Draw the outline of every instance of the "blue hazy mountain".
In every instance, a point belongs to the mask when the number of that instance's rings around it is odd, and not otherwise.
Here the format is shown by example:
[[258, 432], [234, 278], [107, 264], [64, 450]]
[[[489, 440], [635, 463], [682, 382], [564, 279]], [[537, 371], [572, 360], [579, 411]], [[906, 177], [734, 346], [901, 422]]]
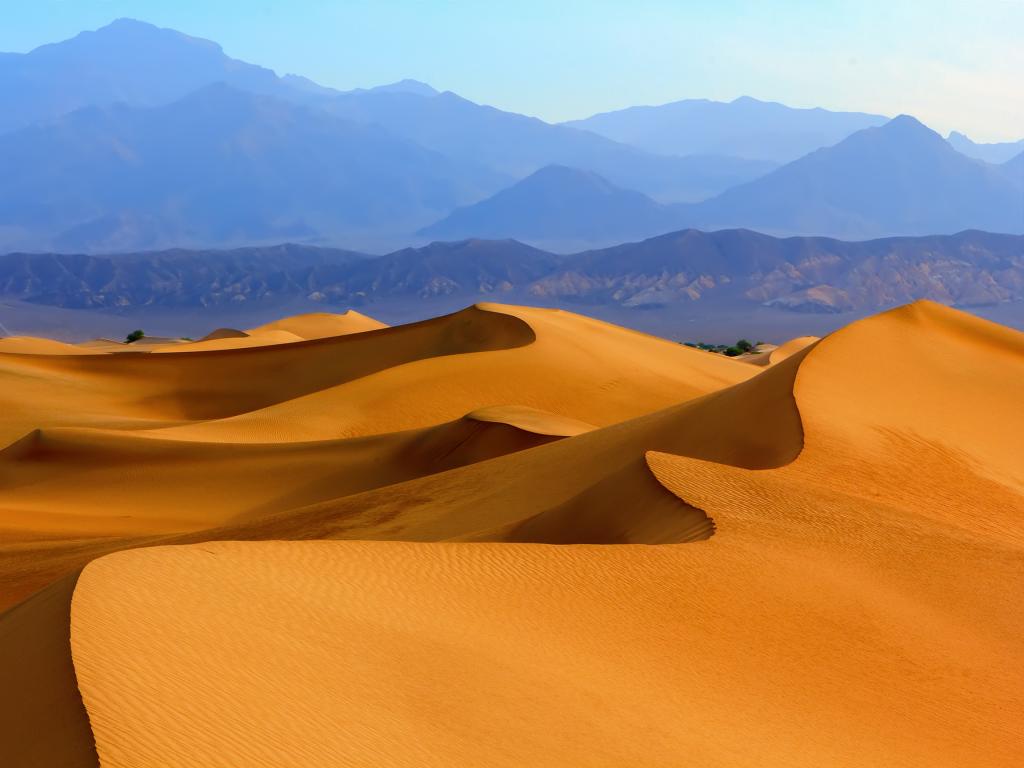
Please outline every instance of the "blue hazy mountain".
[[163, 105], [212, 83], [225, 82], [252, 92], [280, 95], [291, 88], [270, 70], [227, 57], [216, 43], [129, 19], [120, 19], [98, 30], [83, 32], [71, 39], [39, 47], [26, 54], [5, 54], [0, 60], [0, 91], [3, 107], [0, 111], [0, 131], [7, 131], [61, 116], [83, 107], [108, 105], [119, 102], [135, 105]]
[[[1021, 189], [1024, 190], [1024, 151], [1004, 163], [999, 167], [1002, 173]], [[1022, 207], [1024, 207], [1024, 201], [1022, 201]]]
[[707, 155], [683, 158], [660, 156], [583, 131], [477, 104], [450, 92], [425, 97], [421, 93], [376, 89], [369, 91], [348, 92], [323, 101], [319, 106], [347, 119], [379, 124], [389, 131], [447, 155], [483, 164], [520, 179], [548, 165], [557, 164], [592, 171], [623, 187], [637, 190], [663, 202], [697, 201], [770, 171], [776, 164], [766, 161]]
[[468, 238], [504, 239], [514, 238], [543, 243], [607, 243], [642, 238], [672, 229], [680, 219], [679, 206], [663, 205], [638, 192], [617, 187], [593, 172], [551, 164], [485, 200], [456, 210], [440, 221], [420, 231], [430, 238], [453, 240]]
[[0, 133], [53, 119], [80, 108], [121, 103], [139, 106], [165, 105], [209, 84], [224, 82], [238, 88], [320, 108], [347, 119], [383, 125], [390, 132], [460, 160], [486, 166], [519, 179], [550, 163], [562, 163], [599, 172], [617, 183], [669, 200], [698, 201], [771, 170], [775, 164], [726, 157], [662, 158], [590, 134], [476, 104], [451, 93], [440, 94], [427, 84], [410, 79], [369, 89], [340, 92], [296, 75], [277, 76], [273, 71], [227, 57], [216, 43], [129, 19], [120, 19], [105, 27], [27, 53], [0, 55]]
[[684, 100], [657, 106], [636, 106], [565, 123], [570, 126], [583, 129], [654, 153], [683, 156], [698, 154], [722, 155], [782, 163], [788, 162], [822, 147], [834, 145], [856, 131], [885, 123], [887, 118], [879, 115], [851, 112], [834, 112], [821, 109], [798, 109], [745, 96], [730, 102], [720, 102], [701, 99]]
[[642, 195], [615, 187], [594, 174], [566, 168], [548, 168], [483, 201], [461, 209], [422, 231], [432, 237], [515, 237], [545, 244], [620, 241], [686, 226], [714, 229], [739, 227], [779, 234], [824, 235], [851, 239], [956, 232], [969, 229], [1016, 233], [1024, 232], [1024, 207], [1019, 184], [1011, 180], [1016, 171], [1012, 164], [1002, 168], [965, 157], [953, 149], [943, 138], [911, 117], [901, 116], [880, 127], [861, 130], [833, 147], [818, 150], [752, 182], [735, 187], [710, 200], [692, 205], [661, 205]]
[[1024, 151], [1024, 139], [1012, 142], [990, 143], [976, 143], [964, 134], [953, 130], [949, 135], [947, 140], [955, 149], [965, 155], [994, 164], [1002, 164]]
[[374, 245], [377, 235], [410, 232], [457, 207], [482, 197], [510, 181], [487, 169], [450, 159], [370, 125], [348, 122], [316, 110], [217, 83], [165, 106], [148, 108], [121, 105], [85, 108], [52, 122], [0, 136], [0, 246], [98, 250], [149, 248], [167, 245], [249, 243], [286, 239], [332, 240]]
[[689, 207], [687, 222], [705, 228], [740, 226], [774, 233], [827, 235], [854, 239], [900, 235], [952, 233], [967, 229], [1014, 233], [1024, 232], [1024, 209], [1018, 189], [1001, 169], [958, 153], [939, 135], [910, 116], [900, 116], [882, 126], [859, 131], [833, 147], [821, 149], [784, 166], [758, 180], [733, 188], [710, 200]]
[[[344, 92], [230, 58], [215, 43], [128, 19], [25, 54], [0, 55], [0, 247], [105, 250], [260, 243], [287, 238], [376, 249], [411, 243], [416, 230], [436, 223], [428, 232], [602, 242], [685, 226], [744, 226], [779, 232], [860, 237], [980, 229], [1021, 232], [1020, 165], [989, 165], [965, 156], [910, 117], [865, 129], [885, 119], [874, 115], [795, 109], [745, 98], [726, 104], [696, 100], [593, 117], [587, 131], [481, 105], [414, 80]], [[649, 132], [609, 138], [591, 131], [601, 122]], [[826, 144], [782, 167], [775, 161]]]

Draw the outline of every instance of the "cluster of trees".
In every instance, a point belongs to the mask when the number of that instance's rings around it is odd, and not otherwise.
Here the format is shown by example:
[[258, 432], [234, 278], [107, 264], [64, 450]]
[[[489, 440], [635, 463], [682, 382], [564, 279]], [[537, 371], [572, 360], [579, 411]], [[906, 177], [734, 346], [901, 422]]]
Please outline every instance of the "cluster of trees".
[[746, 339], [739, 339], [734, 345], [712, 344], [701, 342], [683, 342], [687, 346], [732, 357], [750, 352], [757, 353], [756, 348], [764, 343], [760, 341], [753, 343]]

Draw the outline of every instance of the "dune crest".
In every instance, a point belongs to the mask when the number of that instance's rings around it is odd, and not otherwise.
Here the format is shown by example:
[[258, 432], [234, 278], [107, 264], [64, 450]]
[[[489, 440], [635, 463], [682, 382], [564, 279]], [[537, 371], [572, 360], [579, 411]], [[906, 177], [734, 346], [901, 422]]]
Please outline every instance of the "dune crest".
[[772, 350], [768, 354], [768, 363], [773, 365], [777, 364], [810, 345], [820, 341], [819, 337], [811, 336], [802, 336], [790, 340]]
[[[0, 552], [0, 574], [9, 586], [0, 599], [7, 606], [103, 553], [143, 544], [223, 538], [310, 538], [329, 528], [331, 536], [387, 538], [474, 538], [560, 542], [681, 540], [710, 535], [710, 523], [655, 484], [643, 463], [640, 447], [622, 452], [622, 459], [577, 462], [575, 490], [561, 495], [553, 479], [542, 479], [522, 502], [497, 501], [487, 514], [408, 505], [406, 495], [420, 493], [416, 480], [534, 448], [744, 380], [755, 373], [747, 366], [569, 313], [482, 304], [432, 321], [350, 335], [233, 349], [210, 349], [261, 338], [232, 334], [142, 355], [0, 356], [0, 374], [10, 408], [0, 411], [0, 433], [6, 433], [7, 449], [0, 449], [0, 526], [7, 534]], [[602, 521], [602, 509], [634, 492], [650, 497], [650, 522]], [[605, 470], [627, 460], [636, 483], [605, 479]], [[458, 496], [458, 473], [439, 497]], [[580, 509], [591, 522], [562, 519]], [[587, 493], [602, 497], [597, 507], [586, 502]], [[590, 490], [601, 481], [620, 490]], [[262, 332], [264, 338], [288, 332], [273, 328]]]
[[389, 327], [385, 324], [373, 318], [353, 310], [348, 310], [343, 313], [310, 313], [292, 316], [268, 323], [248, 330], [248, 334], [253, 336], [265, 334], [274, 331], [282, 331], [293, 334], [303, 339], [313, 339], [371, 331]]

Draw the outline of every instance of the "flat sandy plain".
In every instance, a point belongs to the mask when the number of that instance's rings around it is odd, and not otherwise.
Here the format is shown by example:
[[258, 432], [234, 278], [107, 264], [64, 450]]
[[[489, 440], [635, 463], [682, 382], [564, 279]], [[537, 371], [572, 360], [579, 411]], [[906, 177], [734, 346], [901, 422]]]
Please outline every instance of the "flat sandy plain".
[[0, 764], [6, 766], [430, 766], [997, 767], [1024, 765], [1024, 334], [936, 304], [920, 302], [854, 323], [821, 339], [803, 337], [747, 360], [726, 358], [563, 311], [485, 304], [423, 322], [389, 328], [356, 312], [298, 316], [248, 330], [218, 329], [199, 341], [150, 339], [128, 346], [102, 339], [77, 345], [36, 338], [0, 338]]

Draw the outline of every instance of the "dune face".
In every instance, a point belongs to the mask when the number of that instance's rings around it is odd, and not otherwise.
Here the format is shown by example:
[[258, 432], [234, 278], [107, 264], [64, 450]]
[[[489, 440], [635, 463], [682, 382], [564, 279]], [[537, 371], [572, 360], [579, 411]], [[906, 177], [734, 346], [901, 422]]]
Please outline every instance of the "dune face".
[[[5, 583], [0, 606], [9, 605], [101, 554], [129, 546], [210, 538], [309, 538], [321, 529], [321, 507], [340, 508], [345, 499], [573, 436], [742, 381], [755, 374], [748, 366], [569, 313], [482, 304], [437, 320], [389, 329], [363, 315], [302, 315], [243, 332], [221, 330], [198, 342], [152, 346], [148, 354], [0, 355], [6, 407], [0, 411], [0, 528], [6, 533], [0, 549], [0, 573]], [[520, 523], [535, 513], [529, 509], [510, 515], [500, 505], [477, 521], [442, 512], [443, 524], [410, 525], [407, 515], [387, 512], [334, 516], [335, 536], [387, 538], [466, 536], [517, 538], [526, 535], [483, 530]], [[621, 537], [598, 523], [596, 531], [551, 530], [558, 541]], [[662, 505], [683, 508], [640, 467], [638, 474]]]
[[[29, 598], [0, 617], [0, 681], [17, 692], [29, 689], [33, 664], [49, 669], [29, 708], [3, 727], [24, 763], [119, 766], [201, 765], [790, 766], [1006, 766], [1024, 763], [1024, 620], [1017, 606], [1024, 589], [1024, 463], [1021, 452], [1024, 334], [926, 301], [857, 322], [823, 339], [802, 337], [766, 352], [761, 366], [695, 350], [562, 312], [488, 304], [411, 326], [220, 350], [130, 355], [0, 355], [13, 405], [3, 417], [12, 437], [0, 455], [0, 578], [6, 599]], [[303, 331], [304, 320], [198, 342], [230, 341]], [[198, 392], [208, 399], [205, 417], [183, 402]], [[79, 411], [54, 407], [74, 386]], [[27, 737], [36, 728], [53, 729], [55, 744]], [[48, 641], [25, 650], [37, 633]]]
[[781, 362], [797, 352], [814, 343], [820, 340], [814, 336], [804, 336], [792, 339], [770, 351], [767, 356], [767, 360], [768, 364], [776, 364]]
[[76, 573], [51, 585], [28, 601], [0, 615], [0, 742], [4, 766], [60, 766], [70, 768], [92, 768], [99, 765], [87, 715], [81, 699], [72, 662], [70, 642], [70, 614], [72, 594], [77, 580]]
[[349, 310], [342, 314], [312, 313], [291, 317], [262, 325], [247, 332], [252, 336], [276, 330], [292, 333], [303, 339], [314, 339], [362, 332], [386, 328], [387, 325], [353, 310]]

